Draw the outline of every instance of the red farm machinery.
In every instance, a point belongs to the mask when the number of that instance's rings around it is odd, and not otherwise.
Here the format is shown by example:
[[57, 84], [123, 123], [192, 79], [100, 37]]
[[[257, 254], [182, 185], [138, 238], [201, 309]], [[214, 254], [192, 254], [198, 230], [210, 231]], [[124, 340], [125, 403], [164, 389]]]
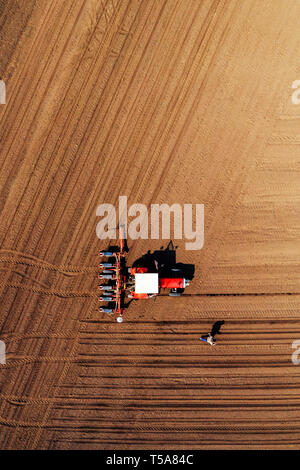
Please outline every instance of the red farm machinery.
[[155, 262], [155, 270], [145, 266], [129, 267], [126, 264], [126, 252], [124, 243], [124, 239], [120, 238], [120, 248], [113, 251], [100, 251], [99, 275], [99, 280], [103, 282], [98, 286], [102, 293], [99, 297], [100, 305], [99, 310], [105, 313], [117, 315], [117, 321], [122, 323], [125, 306], [126, 299], [134, 300], [151, 298], [159, 295], [162, 289], [169, 289], [169, 296], [180, 296], [184, 290], [189, 284], [189, 280], [184, 277], [181, 269], [175, 268], [171, 268], [167, 274], [161, 271], [157, 262]]

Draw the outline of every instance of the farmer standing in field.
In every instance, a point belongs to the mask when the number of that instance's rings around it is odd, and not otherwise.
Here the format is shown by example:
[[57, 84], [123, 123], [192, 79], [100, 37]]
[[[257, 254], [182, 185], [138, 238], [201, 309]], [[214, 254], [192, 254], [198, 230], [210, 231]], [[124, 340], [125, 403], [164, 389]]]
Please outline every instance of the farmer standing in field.
[[204, 335], [200, 337], [201, 340], [208, 343], [212, 346], [216, 345], [216, 342], [214, 338], [211, 334], [206, 334], [208, 335]]
[[203, 341], [208, 343], [212, 346], [216, 345], [215, 335], [217, 334], [221, 334], [221, 330], [220, 332], [221, 326], [226, 322], [224, 321], [218, 321], [213, 324], [210, 334], [204, 335], [199, 338]]

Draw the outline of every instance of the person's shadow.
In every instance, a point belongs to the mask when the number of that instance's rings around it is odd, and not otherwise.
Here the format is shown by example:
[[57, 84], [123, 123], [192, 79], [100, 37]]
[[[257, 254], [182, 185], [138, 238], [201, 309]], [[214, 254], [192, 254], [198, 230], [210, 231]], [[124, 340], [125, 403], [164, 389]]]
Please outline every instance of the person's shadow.
[[212, 327], [210, 335], [214, 337], [217, 334], [221, 334], [221, 331], [220, 330], [222, 326], [225, 322], [226, 321], [218, 321], [214, 323]]

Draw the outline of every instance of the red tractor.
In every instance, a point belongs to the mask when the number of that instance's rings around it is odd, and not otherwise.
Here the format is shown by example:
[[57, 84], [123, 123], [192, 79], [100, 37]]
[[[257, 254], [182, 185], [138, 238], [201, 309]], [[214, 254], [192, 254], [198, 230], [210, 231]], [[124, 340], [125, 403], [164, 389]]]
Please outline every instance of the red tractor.
[[99, 311], [111, 314], [118, 314], [117, 321], [122, 323], [123, 317], [125, 299], [146, 299], [159, 295], [161, 289], [169, 289], [169, 296], [180, 296], [184, 290], [189, 284], [189, 280], [184, 277], [181, 270], [176, 268], [170, 269], [168, 275], [162, 275], [157, 262], [155, 262], [156, 272], [152, 272], [146, 267], [126, 267], [126, 253], [124, 249], [124, 241], [121, 237], [120, 242], [120, 250], [115, 252], [109, 251], [100, 251], [99, 255], [110, 259], [106, 262], [101, 261], [99, 265], [100, 270], [99, 275], [99, 279], [107, 281], [107, 283], [98, 286], [102, 291], [98, 301], [110, 303], [107, 307], [100, 306]]

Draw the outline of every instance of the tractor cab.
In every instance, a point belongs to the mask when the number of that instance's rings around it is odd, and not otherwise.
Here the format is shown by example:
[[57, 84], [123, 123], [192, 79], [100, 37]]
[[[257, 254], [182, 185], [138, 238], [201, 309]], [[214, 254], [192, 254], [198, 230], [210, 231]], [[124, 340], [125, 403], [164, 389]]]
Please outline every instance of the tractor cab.
[[159, 291], [159, 278], [158, 273], [152, 273], [148, 272], [147, 268], [129, 268], [130, 276], [130, 282], [132, 287], [128, 296], [129, 298], [138, 299], [144, 299], [152, 297], [158, 295]]
[[132, 286], [128, 297], [135, 299], [144, 299], [153, 297], [158, 295], [161, 289], [169, 289], [169, 296], [180, 296], [184, 289], [189, 285], [189, 281], [182, 276], [181, 270], [177, 269], [172, 269], [170, 275], [167, 277], [160, 277], [159, 272], [153, 273], [148, 272], [147, 268], [129, 268], [130, 277], [129, 286]]

